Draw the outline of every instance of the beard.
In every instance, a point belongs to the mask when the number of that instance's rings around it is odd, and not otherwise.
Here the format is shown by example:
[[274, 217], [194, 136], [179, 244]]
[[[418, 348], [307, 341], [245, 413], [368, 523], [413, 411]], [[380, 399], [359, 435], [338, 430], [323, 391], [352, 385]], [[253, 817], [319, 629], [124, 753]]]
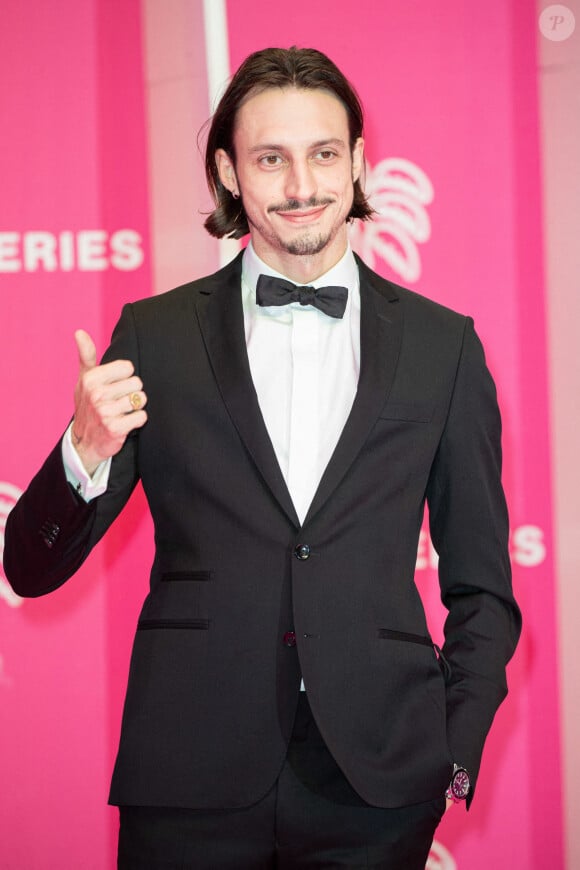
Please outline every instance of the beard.
[[286, 240], [281, 237], [270, 228], [264, 226], [247, 216], [249, 226], [254, 229], [268, 241], [272, 245], [280, 250], [295, 256], [313, 256], [323, 251], [334, 238], [339, 228], [335, 227], [325, 233], [312, 234], [308, 231], [290, 240]]
[[331, 233], [315, 236], [305, 235], [299, 238], [286, 242], [281, 239], [278, 239], [280, 245], [287, 253], [298, 256], [312, 256], [318, 254], [328, 245], [331, 240]]

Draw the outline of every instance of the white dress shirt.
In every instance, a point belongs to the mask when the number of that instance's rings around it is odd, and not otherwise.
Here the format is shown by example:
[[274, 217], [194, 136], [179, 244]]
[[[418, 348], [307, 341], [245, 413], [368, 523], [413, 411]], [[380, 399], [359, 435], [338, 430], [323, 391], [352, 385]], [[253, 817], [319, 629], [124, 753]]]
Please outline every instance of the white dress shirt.
[[[310, 284], [316, 288], [329, 284], [348, 287], [348, 298], [343, 319], [332, 318], [311, 306], [302, 306], [297, 302], [284, 306], [261, 307], [256, 304], [255, 292], [258, 275], [265, 274], [286, 278], [268, 266], [258, 257], [250, 243], [244, 251], [241, 286], [245, 335], [251, 373], [264, 421], [300, 521], [303, 522], [319, 482], [337, 443], [355, 398], [360, 368], [360, 297], [358, 268], [350, 247], [335, 266]], [[92, 477], [87, 474], [73, 445], [70, 426], [63, 439], [62, 450], [67, 478], [87, 502], [103, 493], [107, 488], [111, 459], [103, 461]]]
[[333, 318], [310, 306], [301, 306], [298, 301], [282, 306], [259, 307], [254, 299], [259, 274], [285, 277], [266, 265], [256, 254], [250, 242], [244, 253], [242, 269], [242, 295], [245, 335], [251, 373], [264, 421], [299, 519], [303, 522], [319, 482], [337, 443], [356, 396], [360, 366], [360, 298], [358, 269], [350, 248], [333, 268], [309, 285], [316, 288], [328, 285], [346, 286], [349, 292], [343, 319]]

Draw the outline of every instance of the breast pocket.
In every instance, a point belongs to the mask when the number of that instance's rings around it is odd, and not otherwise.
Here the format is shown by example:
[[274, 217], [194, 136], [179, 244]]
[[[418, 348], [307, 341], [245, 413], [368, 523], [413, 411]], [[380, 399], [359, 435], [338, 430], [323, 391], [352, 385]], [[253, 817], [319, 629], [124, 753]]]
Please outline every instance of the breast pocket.
[[427, 403], [403, 402], [405, 403], [388, 401], [383, 407], [379, 415], [382, 419], [406, 422], [427, 423], [431, 421], [434, 412], [434, 408], [433, 404]]

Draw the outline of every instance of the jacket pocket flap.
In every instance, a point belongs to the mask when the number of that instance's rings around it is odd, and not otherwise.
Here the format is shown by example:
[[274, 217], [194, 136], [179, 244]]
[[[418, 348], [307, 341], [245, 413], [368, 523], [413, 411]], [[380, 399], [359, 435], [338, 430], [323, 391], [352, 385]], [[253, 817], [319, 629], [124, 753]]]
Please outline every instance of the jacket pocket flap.
[[193, 571], [178, 571], [166, 572], [161, 575], [161, 582], [180, 581], [209, 581], [212, 577], [212, 570], [195, 570]]
[[420, 403], [401, 403], [387, 402], [383, 407], [380, 413], [380, 418], [412, 422], [429, 422], [432, 418], [434, 409], [432, 404]]

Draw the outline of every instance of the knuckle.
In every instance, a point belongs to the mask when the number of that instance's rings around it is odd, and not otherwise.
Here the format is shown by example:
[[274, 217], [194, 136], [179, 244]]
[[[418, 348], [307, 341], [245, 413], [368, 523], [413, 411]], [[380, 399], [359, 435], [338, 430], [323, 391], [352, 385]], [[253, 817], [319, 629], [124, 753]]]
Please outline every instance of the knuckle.
[[[101, 389], [98, 385], [93, 385], [87, 389], [87, 395], [91, 404], [96, 407], [102, 403], [103, 395], [102, 387]], [[105, 412], [104, 409], [100, 412], [104, 416]]]
[[82, 390], [86, 392], [90, 389], [91, 381], [90, 375], [90, 371], [83, 371], [79, 376], [79, 384]]

